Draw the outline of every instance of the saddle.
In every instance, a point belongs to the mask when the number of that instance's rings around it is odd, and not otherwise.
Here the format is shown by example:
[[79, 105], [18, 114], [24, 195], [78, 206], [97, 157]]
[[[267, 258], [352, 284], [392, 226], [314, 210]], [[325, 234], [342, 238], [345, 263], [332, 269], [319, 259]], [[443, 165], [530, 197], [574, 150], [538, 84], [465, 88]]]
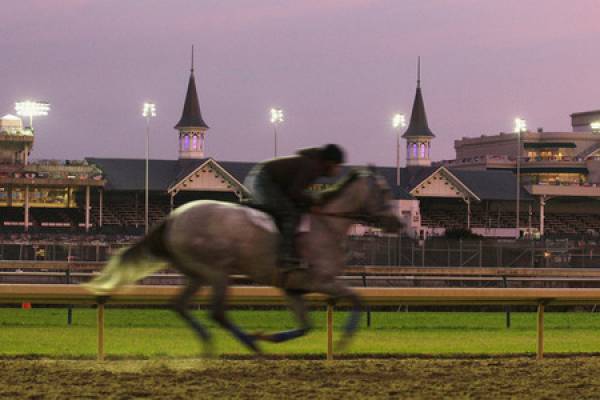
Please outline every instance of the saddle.
[[[242, 202], [242, 204], [249, 213], [250, 219], [257, 225], [261, 227], [265, 228], [265, 217], [269, 218], [274, 226], [275, 226], [275, 230], [271, 229], [267, 229], [273, 232], [279, 232], [278, 223], [279, 223], [276, 217], [270, 211], [270, 210], [259, 204], [254, 203], [250, 201]], [[302, 233], [306, 233], [310, 231], [310, 213], [304, 213], [301, 217], [297, 229], [298, 234]]]

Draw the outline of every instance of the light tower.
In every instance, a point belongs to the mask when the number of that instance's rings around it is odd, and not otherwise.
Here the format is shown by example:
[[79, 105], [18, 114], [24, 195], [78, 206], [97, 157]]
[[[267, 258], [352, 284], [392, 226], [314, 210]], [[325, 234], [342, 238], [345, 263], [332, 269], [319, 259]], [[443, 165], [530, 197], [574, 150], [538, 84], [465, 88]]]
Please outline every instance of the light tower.
[[210, 128], [204, 121], [201, 114], [196, 87], [194, 73], [194, 54], [192, 45], [191, 68], [187, 91], [181, 118], [175, 127], [179, 132], [179, 159], [199, 159], [205, 157], [204, 148], [205, 133]]
[[406, 119], [404, 113], [395, 113], [392, 119], [392, 125], [394, 129], [397, 133], [396, 138], [397, 139], [396, 144], [396, 185], [399, 186], [400, 184], [400, 130], [406, 126]]
[[411, 119], [408, 128], [402, 136], [407, 142], [407, 166], [431, 166], [431, 161], [430, 157], [431, 141], [435, 136], [431, 130], [429, 129], [420, 85], [420, 58], [419, 56], [417, 70], [417, 87], [412, 110]]
[[284, 117], [283, 110], [280, 108], [271, 108], [270, 111], [270, 121], [273, 125], [274, 129], [274, 157], [277, 157], [278, 150], [278, 146], [277, 127], [279, 125], [284, 121]]
[[517, 140], [516, 165], [516, 239], [520, 238], [520, 175], [521, 146], [521, 134], [527, 132], [527, 127], [525, 119], [518, 117], [514, 121]]
[[149, 102], [143, 103], [143, 110], [142, 115], [146, 120], [146, 129], [145, 152], [145, 226], [145, 232], [147, 235], [149, 228], [149, 152], [150, 130], [150, 119], [156, 116], [156, 104]]
[[50, 104], [47, 102], [40, 102], [27, 100], [25, 101], [15, 103], [15, 110], [19, 116], [29, 117], [29, 127], [33, 132], [33, 116], [47, 116], [50, 109]]

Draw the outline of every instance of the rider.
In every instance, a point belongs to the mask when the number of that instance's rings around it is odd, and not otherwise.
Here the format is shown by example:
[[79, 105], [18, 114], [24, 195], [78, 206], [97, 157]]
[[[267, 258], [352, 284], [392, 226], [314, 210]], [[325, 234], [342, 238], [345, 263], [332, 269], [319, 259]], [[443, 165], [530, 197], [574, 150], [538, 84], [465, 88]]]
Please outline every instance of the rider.
[[255, 166], [246, 179], [245, 185], [251, 192], [253, 203], [263, 208], [274, 216], [281, 233], [279, 252], [281, 267], [287, 269], [297, 268], [301, 264], [295, 248], [295, 235], [302, 213], [310, 210], [314, 212], [318, 210], [315, 200], [305, 191], [308, 187], [321, 177], [333, 177], [339, 174], [341, 164], [345, 161], [344, 151], [338, 146], [334, 144], [328, 144], [318, 148], [309, 148], [298, 151], [296, 155], [271, 159], [263, 162]]

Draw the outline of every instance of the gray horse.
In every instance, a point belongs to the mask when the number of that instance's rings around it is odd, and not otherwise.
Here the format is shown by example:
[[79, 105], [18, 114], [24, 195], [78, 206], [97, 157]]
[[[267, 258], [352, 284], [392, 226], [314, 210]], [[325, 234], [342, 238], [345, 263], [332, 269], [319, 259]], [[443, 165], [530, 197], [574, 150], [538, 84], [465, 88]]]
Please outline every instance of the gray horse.
[[[283, 272], [277, 265], [277, 244], [279, 237], [270, 218], [260, 212], [241, 205], [214, 201], [198, 201], [187, 203], [174, 211], [142, 240], [113, 258], [101, 275], [86, 286], [99, 294], [110, 294], [120, 283], [109, 283], [115, 272], [122, 274], [130, 268], [129, 281], [137, 280], [160, 267], [141, 273], [134, 270], [156, 260], [168, 263], [186, 276], [188, 283], [174, 302], [175, 310], [192, 328], [204, 344], [205, 351], [210, 352], [211, 337], [207, 331], [187, 309], [194, 294], [204, 285], [212, 288], [211, 317], [253, 351], [260, 352], [257, 341], [282, 342], [305, 335], [311, 327], [303, 294], [310, 292], [323, 293], [333, 301], [346, 298], [353, 307], [338, 346], [342, 347], [356, 330], [359, 321], [361, 302], [357, 293], [335, 278], [344, 272], [345, 260], [344, 240], [351, 225], [357, 223], [377, 223], [389, 231], [398, 231], [402, 225], [393, 212], [389, 188], [383, 179], [370, 170], [357, 168], [332, 189], [322, 194], [322, 212], [310, 216], [310, 231], [300, 235], [298, 241], [299, 252], [307, 264], [307, 268]], [[231, 274], [246, 274], [253, 282], [282, 288], [300, 325], [297, 329], [269, 334], [247, 334], [226, 317], [226, 292]]]

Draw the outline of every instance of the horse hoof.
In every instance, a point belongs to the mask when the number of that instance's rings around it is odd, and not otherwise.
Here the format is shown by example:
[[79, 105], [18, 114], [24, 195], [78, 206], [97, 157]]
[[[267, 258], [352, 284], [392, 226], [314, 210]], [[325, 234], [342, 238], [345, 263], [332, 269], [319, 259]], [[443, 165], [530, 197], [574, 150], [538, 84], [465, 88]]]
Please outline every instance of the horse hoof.
[[248, 334], [248, 336], [252, 341], [263, 340], [267, 340], [265, 339], [269, 336], [267, 335], [265, 335], [264, 332], [260, 331], [258, 332], [256, 332]]
[[216, 355], [214, 349], [214, 345], [213, 347], [210, 343], [209, 345], [205, 345], [202, 352], [201, 357], [205, 359], [215, 359], [216, 357]]
[[335, 345], [335, 350], [341, 352], [345, 351], [348, 347], [350, 343], [352, 338], [350, 337], [341, 337], [343, 338], [339, 339]]

